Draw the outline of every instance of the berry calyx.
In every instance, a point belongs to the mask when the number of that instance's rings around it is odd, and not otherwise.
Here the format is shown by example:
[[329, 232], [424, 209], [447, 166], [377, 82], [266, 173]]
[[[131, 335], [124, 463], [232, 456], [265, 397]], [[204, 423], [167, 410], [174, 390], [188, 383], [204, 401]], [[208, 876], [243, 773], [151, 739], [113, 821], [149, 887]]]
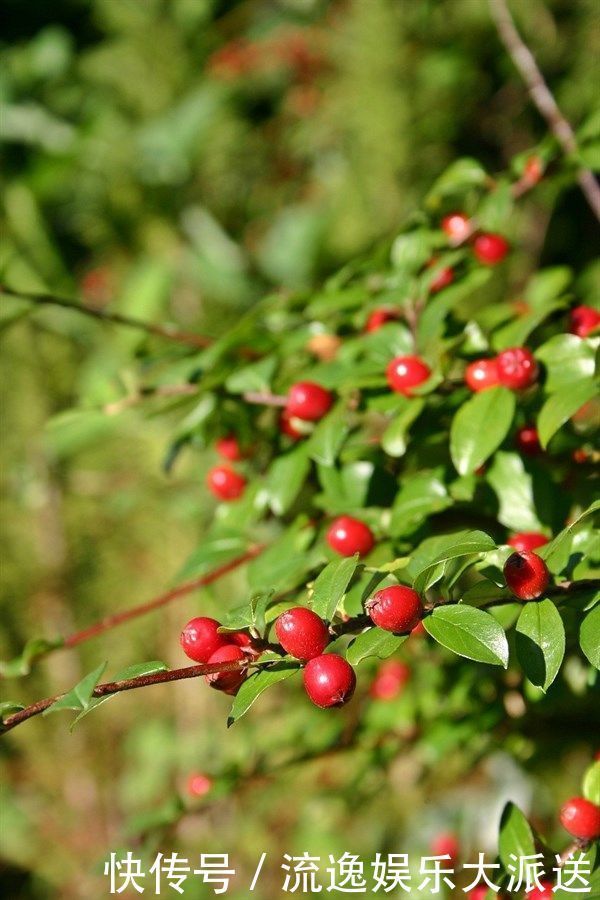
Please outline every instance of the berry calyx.
[[574, 797], [567, 801], [560, 810], [560, 821], [563, 827], [572, 835], [580, 840], [589, 841], [600, 839], [600, 806], [582, 797]]
[[306, 381], [295, 383], [290, 389], [287, 396], [286, 412], [289, 416], [308, 421], [315, 421], [320, 419], [328, 412], [332, 405], [333, 399], [331, 392], [314, 382]]
[[193, 773], [188, 778], [186, 787], [188, 795], [194, 798], [199, 798], [204, 796], [209, 793], [213, 786], [213, 782], [211, 778], [202, 773]]
[[467, 367], [465, 373], [465, 381], [468, 387], [475, 393], [500, 384], [498, 368], [496, 360], [483, 358], [470, 363]]
[[528, 900], [553, 900], [554, 896], [553, 887], [555, 886], [549, 881], [539, 882], [539, 887], [534, 887], [526, 896]]
[[409, 666], [405, 663], [395, 660], [387, 660], [381, 664], [369, 689], [370, 696], [374, 699], [388, 701], [397, 697], [401, 693], [403, 688], [410, 679], [411, 671]]
[[542, 449], [537, 430], [534, 425], [527, 425], [519, 429], [515, 437], [515, 444], [521, 453], [530, 456], [535, 456], [542, 452]]
[[460, 846], [457, 836], [451, 832], [444, 832], [435, 837], [431, 844], [431, 851], [434, 856], [449, 856], [452, 862], [456, 862], [460, 855]]
[[513, 594], [520, 600], [533, 600], [538, 598], [547, 588], [550, 578], [548, 569], [544, 560], [532, 551], [519, 551], [511, 555], [504, 564], [503, 570], [507, 585]]
[[433, 293], [437, 293], [454, 282], [454, 270], [450, 267], [443, 267], [430, 284], [430, 291]]
[[569, 317], [569, 332], [583, 338], [587, 336], [600, 327], [600, 311], [584, 305], [580, 305], [570, 310]]
[[510, 246], [506, 239], [500, 235], [491, 233], [482, 233], [476, 237], [473, 243], [473, 252], [478, 261], [484, 265], [495, 266], [504, 260], [509, 251]]
[[499, 379], [504, 386], [514, 390], [521, 390], [530, 386], [536, 381], [538, 374], [538, 367], [532, 352], [524, 347], [516, 347], [507, 349], [498, 354], [496, 359]]
[[413, 388], [425, 382], [431, 376], [431, 371], [429, 367], [423, 360], [416, 356], [398, 356], [389, 363], [386, 370], [387, 381], [393, 391], [404, 394], [406, 396], [410, 396]]
[[244, 491], [246, 484], [246, 480], [243, 476], [236, 472], [229, 466], [224, 465], [222, 466], [216, 466], [210, 469], [206, 477], [206, 482], [209, 489], [217, 498], [223, 501], [231, 501], [239, 498]]
[[329, 642], [329, 633], [325, 622], [313, 611], [304, 607], [295, 607], [281, 614], [275, 622], [275, 631], [279, 642], [285, 651], [299, 660], [307, 661], [321, 655]]
[[362, 557], [367, 555], [372, 549], [375, 543], [375, 538], [370, 528], [362, 521], [349, 516], [341, 516], [334, 520], [327, 533], [327, 542], [334, 551], [342, 556], [350, 557], [357, 553]]
[[396, 320], [399, 318], [399, 311], [389, 308], [380, 308], [371, 312], [368, 317], [364, 327], [364, 333], [371, 333], [375, 332], [388, 322]]
[[311, 701], [316, 705], [322, 708], [340, 707], [350, 700], [354, 692], [356, 684], [356, 675], [351, 665], [343, 658], [336, 654], [323, 654], [310, 660], [304, 669], [303, 675], [304, 687]]
[[192, 660], [199, 663], [207, 663], [210, 657], [219, 649], [230, 643], [228, 635], [217, 632], [221, 624], [211, 617], [195, 617], [187, 623], [180, 635], [180, 643], [185, 654]]
[[518, 551], [532, 551], [548, 543], [549, 539], [544, 535], [538, 532], [524, 532], [513, 535], [506, 543]]
[[216, 451], [220, 456], [233, 462], [238, 461], [244, 457], [238, 441], [235, 435], [229, 434], [216, 441], [215, 446]]
[[378, 590], [365, 605], [366, 611], [376, 626], [394, 633], [403, 633], [411, 631], [421, 619], [423, 611], [421, 599], [417, 592], [407, 586], [397, 585]]
[[471, 234], [471, 226], [469, 218], [463, 212], [455, 212], [444, 217], [441, 222], [441, 227], [449, 239], [452, 244], [459, 244], [466, 240]]
[[[229, 694], [235, 694], [247, 676], [247, 672], [246, 668], [240, 668], [235, 670], [210, 673], [205, 676], [206, 682], [213, 688]], [[239, 662], [243, 661], [247, 663], [247, 656], [239, 646], [229, 644], [215, 651], [208, 660], [208, 664]]]

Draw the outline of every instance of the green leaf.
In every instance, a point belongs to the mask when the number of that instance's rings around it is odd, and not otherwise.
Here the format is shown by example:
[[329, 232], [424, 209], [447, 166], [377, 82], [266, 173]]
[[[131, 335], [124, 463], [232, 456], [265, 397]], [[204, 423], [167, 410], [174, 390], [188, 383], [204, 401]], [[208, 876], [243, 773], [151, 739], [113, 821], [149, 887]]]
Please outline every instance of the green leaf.
[[243, 682], [233, 702], [227, 723], [228, 727], [232, 725], [247, 712], [259, 696], [266, 690], [275, 684], [288, 678], [300, 669], [299, 663], [281, 662], [270, 667], [259, 671], [252, 675]]
[[310, 463], [306, 445], [302, 444], [285, 454], [279, 457], [271, 464], [266, 481], [266, 488], [268, 495], [268, 504], [275, 515], [280, 516], [286, 513], [293, 504], [302, 488], [310, 470]]
[[534, 834], [525, 816], [515, 804], [509, 802], [504, 808], [501, 818], [498, 848], [501, 861], [505, 869], [514, 864], [513, 856], [518, 858], [535, 855], [536, 850]]
[[240, 393], [268, 391], [274, 374], [277, 367], [277, 360], [275, 356], [269, 356], [256, 362], [235, 371], [226, 381], [226, 389], [231, 393]]
[[462, 475], [475, 471], [498, 447], [507, 435], [513, 420], [515, 408], [515, 394], [504, 387], [499, 386], [476, 393], [465, 403], [460, 408], [453, 419], [450, 431], [450, 454], [457, 471]]
[[600, 759], [588, 767], [584, 775], [582, 786], [582, 793], [585, 798], [600, 807]]
[[521, 666], [527, 678], [536, 686], [546, 692], [558, 673], [564, 657], [565, 649], [565, 632], [561, 617], [555, 605], [548, 598], [538, 602], [527, 602], [523, 608], [516, 625], [516, 651]]
[[567, 305], [567, 298], [556, 301], [550, 305], [534, 309], [514, 319], [495, 332], [493, 338], [493, 348], [497, 351], [501, 351], [511, 347], [522, 346], [526, 343], [528, 337], [539, 325], [555, 311]]
[[[169, 669], [163, 661], [149, 661], [141, 663], [134, 664], [120, 671], [112, 677], [111, 681], [123, 681], [151, 674]], [[71, 725], [71, 731], [77, 723], [94, 709], [115, 697], [118, 694], [108, 694], [102, 697], [91, 697], [87, 705], [76, 717]]]
[[247, 572], [250, 590], [256, 593], [273, 590], [280, 591], [291, 589], [299, 584], [310, 568], [312, 564], [306, 551], [314, 536], [314, 528], [308, 525], [305, 517], [300, 517], [290, 526], [264, 551], [249, 564]]
[[539, 270], [531, 277], [525, 290], [523, 298], [528, 305], [534, 308], [547, 307], [568, 289], [573, 277], [571, 269], [565, 266], [555, 266]]
[[600, 500], [596, 500], [586, 509], [569, 525], [564, 529], [551, 541], [536, 551], [546, 562], [551, 571], [558, 574], [567, 566], [576, 530], [580, 523], [592, 515], [600, 510]]
[[452, 498], [448, 494], [447, 488], [437, 472], [423, 472], [411, 476], [405, 480], [393, 504], [390, 525], [390, 534], [395, 535], [410, 534], [431, 515], [445, 509], [453, 504]]
[[5, 719], [9, 716], [26, 708], [24, 705], [17, 702], [11, 701], [5, 701], [0, 704], [0, 723], [4, 723]]
[[426, 205], [436, 208], [442, 199], [452, 194], [462, 194], [472, 187], [480, 187], [486, 184], [487, 173], [478, 161], [468, 156], [454, 161], [437, 179], [426, 198]]
[[88, 708], [92, 700], [93, 692], [107, 666], [106, 660], [94, 670], [88, 674], [72, 689], [56, 701], [42, 713], [43, 716], [58, 711], [69, 709], [81, 711]]
[[327, 621], [331, 621], [342, 599], [359, 564], [358, 555], [333, 561], [322, 570], [314, 583], [311, 601], [313, 610], [318, 615]]
[[583, 652], [590, 662], [596, 669], [600, 669], [600, 605], [592, 609], [586, 616], [581, 624], [580, 633], [580, 644]]
[[6, 678], [11, 678], [24, 676], [29, 674], [35, 662], [50, 652], [63, 646], [64, 644], [64, 638], [60, 637], [55, 639], [33, 638], [29, 639], [19, 656], [9, 661], [0, 661], [0, 676]]
[[568, 384], [549, 397], [544, 404], [537, 419], [537, 428], [540, 442], [542, 447], [546, 448], [550, 440], [559, 428], [586, 403], [598, 394], [598, 384], [592, 379], [584, 379], [576, 383]]
[[399, 235], [394, 241], [391, 250], [391, 262], [395, 268], [405, 272], [416, 273], [428, 260], [435, 245], [437, 237], [435, 233], [422, 228], [417, 230]]
[[550, 394], [568, 385], [593, 376], [595, 367], [594, 349], [590, 341], [571, 334], [556, 335], [539, 347], [535, 354], [536, 358], [543, 362], [545, 371], [544, 389]]
[[511, 452], [498, 451], [486, 475], [487, 480], [495, 492], [499, 502], [499, 509], [497, 517], [500, 523], [516, 531], [543, 531], [543, 524], [537, 516], [532, 477], [526, 470], [523, 460], [519, 454]]
[[418, 398], [413, 398], [406, 401], [404, 408], [396, 415], [383, 434], [381, 440], [381, 445], [386, 453], [393, 457], [401, 457], [406, 452], [407, 442], [407, 433], [411, 425], [418, 417], [424, 408], [425, 404], [425, 400]]
[[213, 536], [207, 535], [203, 540], [201, 545], [193, 551], [184, 564], [177, 577], [177, 581], [190, 579], [202, 576], [214, 568], [224, 564], [242, 554], [247, 549], [247, 540], [238, 533], [231, 530], [223, 531]]
[[488, 535], [481, 531], [465, 531], [446, 536], [438, 543], [436, 555], [416, 574], [413, 587], [419, 593], [423, 593], [443, 575], [445, 565], [451, 560], [466, 556], [490, 551], [496, 548], [494, 540]]
[[358, 635], [349, 646], [346, 655], [349, 664], [356, 665], [365, 659], [372, 657], [384, 659], [393, 654], [407, 639], [410, 635], [396, 635], [376, 627], [372, 627]]
[[333, 466], [349, 431], [348, 412], [345, 402], [339, 402], [333, 410], [320, 421], [307, 444], [309, 456], [316, 462], [324, 466]]
[[474, 661], [507, 667], [509, 651], [505, 632], [498, 622], [488, 613], [477, 608], [458, 605], [436, 607], [431, 615], [425, 617], [423, 621], [427, 632], [444, 647], [458, 654]]

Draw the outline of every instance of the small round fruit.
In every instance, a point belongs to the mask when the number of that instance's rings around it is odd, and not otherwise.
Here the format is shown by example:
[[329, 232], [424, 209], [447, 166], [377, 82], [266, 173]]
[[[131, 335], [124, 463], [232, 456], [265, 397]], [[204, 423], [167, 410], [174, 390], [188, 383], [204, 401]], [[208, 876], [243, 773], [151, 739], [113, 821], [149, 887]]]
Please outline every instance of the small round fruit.
[[403, 633], [411, 631], [422, 618], [423, 608], [419, 594], [411, 588], [400, 585], [395, 585], [377, 591], [365, 605], [366, 611], [376, 626], [394, 633]]
[[560, 821], [564, 828], [573, 836], [584, 841], [592, 841], [600, 838], [600, 806], [582, 797], [574, 797], [567, 801], [560, 810]]
[[[239, 688], [247, 676], [247, 670], [246, 667], [238, 669], [211, 673], [206, 675], [205, 679], [211, 687], [229, 694], [234, 694]], [[247, 656], [239, 646], [229, 644], [215, 651], [208, 660], [208, 664], [226, 663], [239, 662], [243, 661], [247, 664]]]
[[524, 347], [517, 347], [507, 349], [498, 354], [496, 359], [499, 379], [502, 385], [514, 390], [522, 390], [534, 384], [538, 375], [538, 367], [532, 352]]
[[430, 291], [433, 293], [437, 293], [454, 282], [454, 270], [450, 267], [443, 267], [430, 284]]
[[386, 370], [387, 381], [393, 391], [409, 396], [411, 395], [412, 389], [427, 381], [431, 374], [430, 368], [423, 360], [416, 356], [398, 356], [389, 363]]
[[329, 642], [329, 633], [325, 622], [313, 611], [304, 607], [295, 607], [281, 614], [276, 621], [275, 630], [278, 641], [286, 652], [300, 660], [307, 661], [321, 655]]
[[432, 854], [436, 856], [449, 856], [452, 862], [456, 862], [460, 855], [460, 845], [457, 836], [451, 832], [445, 832], [436, 836], [432, 842], [431, 847]]
[[295, 383], [288, 392], [286, 410], [289, 416], [298, 418], [307, 421], [315, 421], [320, 419], [328, 412], [332, 405], [333, 399], [331, 392], [314, 382], [307, 381]]
[[513, 535], [506, 543], [518, 551], [531, 551], [543, 546], [549, 542], [549, 538], [538, 532], [524, 532]]
[[211, 467], [207, 475], [206, 482], [209, 489], [219, 500], [226, 501], [232, 501], [240, 497], [244, 491], [246, 484], [246, 479], [227, 465]]
[[238, 441], [235, 435], [229, 434], [216, 441], [215, 448], [217, 452], [220, 456], [233, 462], [238, 461], [244, 457]]
[[410, 668], [407, 664], [397, 660], [387, 660], [380, 665], [375, 677], [369, 689], [370, 696], [374, 699], [386, 701], [394, 699], [401, 693], [403, 688], [410, 679], [411, 672]]
[[364, 329], [364, 333], [372, 333], [377, 331], [384, 325], [399, 318], [399, 311], [389, 308], [380, 308], [371, 312], [368, 317]]
[[305, 690], [312, 702], [321, 708], [340, 707], [350, 700], [354, 692], [356, 684], [356, 677], [352, 666], [343, 658], [336, 654], [323, 654], [310, 660], [304, 669], [303, 676]]
[[188, 795], [194, 798], [199, 798], [204, 796], [209, 793], [213, 786], [213, 782], [211, 778], [202, 773], [193, 773], [188, 777], [187, 784], [187, 791]]
[[574, 334], [582, 338], [586, 337], [600, 327], [600, 311], [588, 306], [580, 305], [570, 310], [569, 317], [569, 331]]
[[510, 246], [506, 239], [500, 235], [489, 233], [482, 233], [476, 237], [473, 243], [473, 252], [478, 261], [484, 265], [495, 266], [504, 260], [509, 251]]
[[367, 555], [372, 549], [375, 543], [375, 538], [370, 528], [362, 521], [349, 516], [341, 516], [334, 520], [327, 533], [327, 541], [330, 547], [339, 555], [349, 557], [357, 553], [362, 557]]
[[512, 554], [505, 563], [503, 568], [505, 579], [510, 590], [518, 599], [527, 601], [536, 599], [542, 595], [548, 586], [550, 578], [546, 564], [543, 559], [531, 551], [521, 551]]
[[465, 373], [465, 381], [468, 387], [475, 393], [500, 384], [498, 369], [497, 364], [495, 359], [487, 359], [483, 358], [470, 363], [467, 367]]
[[553, 900], [554, 897], [553, 886], [552, 882], [548, 881], [539, 882], [540, 887], [535, 887], [529, 892], [526, 895], [527, 900]]
[[210, 657], [219, 649], [230, 643], [228, 636], [217, 631], [221, 624], [211, 617], [195, 617], [187, 623], [180, 636], [180, 643], [185, 654], [192, 660], [199, 663], [207, 663]]
[[279, 427], [282, 434], [284, 434], [295, 441], [302, 439], [307, 436], [294, 426], [294, 420], [297, 424], [299, 420], [290, 416], [287, 410], [283, 410], [280, 416], [279, 423]]
[[469, 218], [463, 212], [456, 212], [446, 216], [442, 219], [441, 226], [442, 229], [453, 244], [463, 243], [471, 234], [471, 226]]
[[542, 452], [542, 448], [536, 427], [532, 425], [527, 425], [519, 429], [515, 436], [515, 443], [518, 450], [523, 454], [529, 456], [535, 456]]

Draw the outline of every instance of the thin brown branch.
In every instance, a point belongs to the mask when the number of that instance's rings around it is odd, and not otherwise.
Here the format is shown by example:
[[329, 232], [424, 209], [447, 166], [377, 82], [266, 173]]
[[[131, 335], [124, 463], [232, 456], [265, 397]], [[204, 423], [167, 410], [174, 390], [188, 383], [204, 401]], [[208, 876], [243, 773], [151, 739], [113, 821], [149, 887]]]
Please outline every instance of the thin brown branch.
[[285, 407], [287, 403], [287, 397], [266, 392], [247, 392], [242, 395], [245, 402], [253, 404], [280, 407]]
[[[543, 76], [532, 53], [526, 45], [518, 32], [507, 4], [506, 0], [489, 0], [490, 9], [500, 38], [526, 85], [532, 100], [566, 155], [578, 157], [579, 147], [572, 127], [561, 111]], [[600, 187], [592, 171], [580, 165], [577, 177], [579, 185], [596, 217], [600, 222]]]

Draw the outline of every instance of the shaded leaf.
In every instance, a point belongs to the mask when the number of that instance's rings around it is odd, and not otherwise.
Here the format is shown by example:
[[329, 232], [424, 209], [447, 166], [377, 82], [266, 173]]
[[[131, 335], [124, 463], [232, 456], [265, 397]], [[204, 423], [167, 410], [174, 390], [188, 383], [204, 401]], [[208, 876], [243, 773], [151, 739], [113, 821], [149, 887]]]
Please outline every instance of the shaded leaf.
[[568, 384], [549, 397], [544, 404], [537, 419], [537, 427], [540, 443], [545, 449], [550, 440], [560, 427], [586, 403], [598, 394], [598, 386], [593, 379], [583, 379], [577, 383]]
[[420, 398], [413, 398], [407, 401], [403, 409], [396, 415], [383, 434], [381, 440], [381, 446], [388, 455], [395, 457], [399, 457], [405, 454], [407, 443], [407, 433], [413, 423], [418, 417], [422, 411], [425, 405], [425, 401]]
[[581, 625], [580, 632], [580, 644], [583, 652], [590, 662], [596, 669], [600, 669], [600, 606], [596, 606], [587, 614]]
[[227, 722], [228, 728], [232, 725], [247, 712], [259, 696], [266, 690], [275, 684], [288, 678], [300, 669], [299, 662], [281, 662], [253, 674], [243, 682], [233, 702]]
[[452, 535], [445, 536], [440, 541], [436, 555], [430, 560], [426, 566], [417, 573], [413, 586], [418, 593], [423, 593], [443, 575], [444, 565], [451, 560], [466, 556], [494, 550], [496, 545], [493, 539], [488, 535], [480, 530], [458, 532]]
[[320, 421], [307, 444], [309, 456], [318, 463], [324, 466], [329, 466], [333, 465], [349, 431], [348, 412], [345, 403], [341, 402], [335, 406], [333, 410]]
[[358, 554], [352, 557], [335, 560], [327, 565], [321, 572], [314, 583], [311, 604], [314, 612], [327, 621], [331, 621], [342, 599], [359, 564]]
[[293, 504], [302, 488], [310, 470], [310, 462], [307, 452], [307, 446], [303, 444], [274, 460], [270, 467], [266, 481], [266, 487], [269, 505], [274, 514], [280, 516], [287, 512]]
[[546, 691], [555, 679], [563, 660], [565, 651], [565, 632], [561, 617], [555, 605], [548, 598], [538, 602], [527, 602], [523, 608], [516, 625], [516, 650], [519, 661], [527, 678], [536, 686]]
[[507, 667], [509, 651], [505, 632], [499, 623], [488, 613], [477, 608], [458, 605], [436, 607], [431, 615], [425, 617], [423, 621], [427, 632], [444, 647], [462, 656], [480, 662]]
[[376, 627], [372, 627], [357, 636], [349, 646], [346, 655], [349, 664], [356, 665], [365, 659], [372, 657], [384, 659], [393, 654], [407, 639], [409, 635], [396, 635]]

